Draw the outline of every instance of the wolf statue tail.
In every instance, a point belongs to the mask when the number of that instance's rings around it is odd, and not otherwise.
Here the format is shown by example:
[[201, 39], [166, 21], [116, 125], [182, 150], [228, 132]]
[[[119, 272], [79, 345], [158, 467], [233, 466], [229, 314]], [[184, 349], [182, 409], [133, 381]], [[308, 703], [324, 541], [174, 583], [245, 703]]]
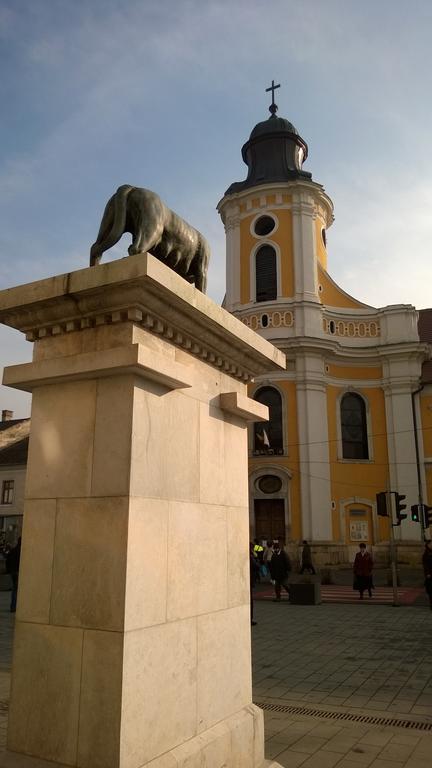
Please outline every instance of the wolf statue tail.
[[100, 262], [103, 252], [109, 249], [119, 241], [123, 234], [126, 221], [127, 199], [129, 194], [134, 187], [126, 184], [119, 187], [115, 194], [109, 200], [105, 208], [97, 238], [90, 251], [90, 266], [96, 265]]

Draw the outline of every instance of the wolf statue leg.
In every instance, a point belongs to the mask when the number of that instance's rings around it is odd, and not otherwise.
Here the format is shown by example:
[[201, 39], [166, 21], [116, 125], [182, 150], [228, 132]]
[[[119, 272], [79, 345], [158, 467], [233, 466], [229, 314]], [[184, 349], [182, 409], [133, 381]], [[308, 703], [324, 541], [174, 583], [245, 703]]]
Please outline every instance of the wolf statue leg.
[[125, 231], [127, 200], [128, 195], [133, 188], [129, 185], [122, 185], [110, 199], [106, 205], [99, 231], [97, 238], [90, 251], [90, 266], [96, 265], [100, 262], [103, 252], [107, 250], [117, 243]]

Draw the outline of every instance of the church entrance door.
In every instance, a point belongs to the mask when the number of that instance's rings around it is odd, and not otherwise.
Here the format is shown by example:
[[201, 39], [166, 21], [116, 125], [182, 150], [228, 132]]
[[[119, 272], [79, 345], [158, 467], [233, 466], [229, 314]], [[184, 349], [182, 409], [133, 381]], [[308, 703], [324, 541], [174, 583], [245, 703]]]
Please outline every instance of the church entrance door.
[[281, 541], [286, 541], [284, 499], [255, 499], [254, 505], [255, 513], [255, 537], [262, 541], [262, 539], [269, 540], [278, 539]]

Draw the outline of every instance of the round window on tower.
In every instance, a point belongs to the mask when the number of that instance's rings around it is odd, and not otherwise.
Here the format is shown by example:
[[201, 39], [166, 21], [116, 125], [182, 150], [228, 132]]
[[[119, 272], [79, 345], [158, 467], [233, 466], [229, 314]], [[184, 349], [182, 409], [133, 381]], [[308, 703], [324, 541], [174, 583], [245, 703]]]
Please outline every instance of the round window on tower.
[[262, 493], [275, 493], [279, 492], [282, 486], [282, 481], [277, 476], [271, 475], [265, 475], [260, 478], [258, 482], [258, 486]]
[[270, 216], [266, 215], [262, 215], [255, 221], [254, 226], [254, 231], [255, 235], [260, 237], [268, 235], [275, 229], [276, 223], [274, 219]]

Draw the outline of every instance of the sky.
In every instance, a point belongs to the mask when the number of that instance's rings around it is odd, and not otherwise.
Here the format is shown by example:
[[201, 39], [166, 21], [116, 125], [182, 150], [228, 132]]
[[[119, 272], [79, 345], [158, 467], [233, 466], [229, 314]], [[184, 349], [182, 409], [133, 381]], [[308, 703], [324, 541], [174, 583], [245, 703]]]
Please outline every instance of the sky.
[[[105, 203], [118, 186], [125, 183], [154, 189], [169, 206], [204, 233], [212, 248], [208, 293], [218, 304], [223, 300], [225, 279], [225, 234], [216, 206], [229, 184], [247, 177], [240, 150], [256, 123], [268, 118], [269, 95], [265, 91], [273, 79], [282, 86], [275, 94], [280, 116], [290, 119], [310, 148], [305, 167], [325, 188], [335, 205], [335, 222], [327, 234], [330, 275], [344, 290], [371, 306], [405, 303], [421, 308], [431, 306], [432, 178], [431, 122], [432, 2], [425, 0], [251, 0], [0, 0], [0, 290], [88, 266], [89, 248], [96, 237]], [[32, 347], [19, 332], [0, 326], [0, 367], [30, 360]], [[13, 409], [17, 418], [30, 415], [30, 396], [0, 386], [0, 409]], [[103, 258], [108, 260], [125, 255], [128, 243], [126, 236]]]

